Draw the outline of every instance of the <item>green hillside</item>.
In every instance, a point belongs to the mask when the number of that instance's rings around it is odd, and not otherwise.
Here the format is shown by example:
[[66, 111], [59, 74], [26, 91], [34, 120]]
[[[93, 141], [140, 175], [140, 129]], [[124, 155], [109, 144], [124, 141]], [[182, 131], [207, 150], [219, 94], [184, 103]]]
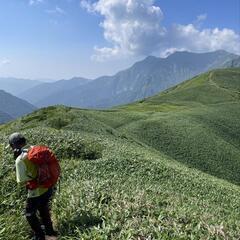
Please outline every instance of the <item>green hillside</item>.
[[240, 166], [240, 126], [239, 122], [240, 114], [240, 69], [229, 69], [213, 71], [199, 76], [183, 83], [158, 95], [138, 103], [122, 107], [121, 109], [130, 111], [153, 112], [149, 113], [147, 118], [132, 122], [120, 127], [121, 131], [131, 132], [134, 137], [158, 150], [187, 165], [232, 182], [239, 184], [240, 180], [239, 170]]
[[240, 233], [239, 203], [240, 193], [240, 140], [240, 111], [239, 107], [240, 95], [240, 68], [212, 71], [194, 78], [155, 96], [136, 103], [105, 111], [84, 110], [59, 106], [42, 109], [8, 124], [0, 126], [0, 182], [0, 239], [27, 239], [27, 226], [22, 213], [25, 195], [25, 190], [16, 186], [14, 172], [14, 163], [9, 152], [3, 149], [9, 132], [22, 130], [32, 144], [42, 143], [50, 145], [61, 161], [62, 168], [61, 191], [56, 197], [53, 203], [53, 213], [54, 221], [64, 240], [75, 239], [137, 239], [239, 239]]

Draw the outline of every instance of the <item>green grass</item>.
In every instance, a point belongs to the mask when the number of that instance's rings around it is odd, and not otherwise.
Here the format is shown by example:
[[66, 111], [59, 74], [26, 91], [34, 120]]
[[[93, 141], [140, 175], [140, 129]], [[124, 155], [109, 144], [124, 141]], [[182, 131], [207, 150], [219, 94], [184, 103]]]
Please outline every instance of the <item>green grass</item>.
[[[240, 197], [239, 177], [240, 161], [240, 117], [239, 100], [240, 70], [225, 69], [210, 72], [194, 78], [153, 97], [135, 103], [104, 111], [84, 110], [59, 106], [41, 109], [32, 114], [0, 127], [0, 139], [2, 143], [6, 142], [9, 133], [21, 130], [32, 144], [45, 143], [53, 149], [60, 159], [62, 168], [61, 192], [56, 194], [53, 204], [53, 214], [54, 222], [61, 234], [61, 239], [137, 239], [239, 239], [240, 235], [239, 201]], [[16, 185], [13, 160], [2, 144], [0, 148], [0, 239], [19, 240], [28, 239], [28, 228], [22, 213], [24, 205], [25, 191]]]
[[[232, 70], [228, 70], [213, 71], [199, 76], [185, 82], [161, 94], [148, 99], [142, 102], [121, 107], [121, 110], [129, 111], [133, 113], [135, 107], [137, 112], [146, 112], [149, 116], [124, 124], [117, 129], [122, 132], [131, 134], [131, 136], [185, 164], [220, 178], [223, 178], [236, 184], [240, 184], [240, 176], [238, 170], [240, 167], [240, 126], [239, 122], [240, 116], [239, 100], [240, 92], [238, 91], [240, 84], [240, 69]], [[174, 111], [169, 107], [164, 110], [165, 106], [170, 106], [177, 102], [180, 106]], [[148, 110], [155, 108], [160, 109], [163, 105], [162, 112], [154, 111], [148, 113]], [[151, 108], [147, 107], [151, 104]]]

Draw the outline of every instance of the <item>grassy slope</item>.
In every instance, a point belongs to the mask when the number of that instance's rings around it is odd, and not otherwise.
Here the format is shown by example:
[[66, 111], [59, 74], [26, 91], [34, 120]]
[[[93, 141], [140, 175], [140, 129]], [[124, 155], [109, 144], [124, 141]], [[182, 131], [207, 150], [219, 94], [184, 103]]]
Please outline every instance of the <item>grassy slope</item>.
[[[66, 153], [68, 149], [74, 149], [75, 156], [65, 155], [61, 157], [63, 172], [61, 191], [53, 205], [54, 218], [62, 235], [61, 239], [148, 239], [193, 239], [238, 239], [240, 235], [239, 206], [240, 189], [238, 172], [239, 166], [239, 135], [240, 131], [239, 120], [240, 113], [238, 108], [239, 98], [239, 70], [213, 71], [184, 83], [161, 94], [141, 102], [108, 111], [92, 111], [58, 107], [43, 109], [19, 120], [0, 127], [2, 141], [9, 132], [21, 129], [33, 143], [38, 141], [47, 143], [58, 153]], [[20, 190], [15, 188], [15, 182], [9, 155], [2, 151], [2, 160], [0, 164], [0, 187], [2, 192], [0, 210], [0, 239], [26, 239], [26, 225], [21, 213], [24, 194], [18, 194]], [[97, 153], [103, 148], [102, 158], [92, 161], [88, 161], [91, 151]], [[90, 154], [78, 154], [78, 148]], [[10, 221], [18, 224], [9, 225]], [[100, 142], [102, 147], [95, 146]], [[75, 150], [76, 142], [78, 146]]]
[[102, 121], [106, 122], [117, 130], [130, 135], [136, 139], [185, 164], [210, 174], [237, 184], [240, 184], [240, 177], [239, 173], [240, 165], [240, 125], [239, 123], [240, 111], [239, 105], [240, 101], [240, 69], [229, 69], [223, 70], [212, 71], [185, 82], [161, 94], [136, 103], [120, 107], [118, 112], [111, 112], [112, 117], [110, 121], [107, 113], [98, 114], [98, 119]]

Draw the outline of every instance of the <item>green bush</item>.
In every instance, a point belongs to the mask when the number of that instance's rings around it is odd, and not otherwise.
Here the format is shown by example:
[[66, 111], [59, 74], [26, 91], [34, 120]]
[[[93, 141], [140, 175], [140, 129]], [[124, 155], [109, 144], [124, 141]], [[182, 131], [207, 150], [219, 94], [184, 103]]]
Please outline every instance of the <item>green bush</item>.
[[86, 140], [78, 133], [70, 131], [60, 131], [48, 128], [36, 128], [32, 130], [27, 130], [23, 132], [28, 140], [29, 144], [40, 145], [40, 144], [49, 146], [54, 152], [59, 159], [66, 158], [80, 158], [93, 160], [94, 159], [101, 158], [103, 149], [103, 147], [100, 143], [93, 139], [91, 140]]
[[53, 128], [60, 129], [66, 126], [67, 124], [68, 126], [69, 121], [66, 119], [59, 117], [55, 117], [53, 118], [48, 121], [48, 125]]

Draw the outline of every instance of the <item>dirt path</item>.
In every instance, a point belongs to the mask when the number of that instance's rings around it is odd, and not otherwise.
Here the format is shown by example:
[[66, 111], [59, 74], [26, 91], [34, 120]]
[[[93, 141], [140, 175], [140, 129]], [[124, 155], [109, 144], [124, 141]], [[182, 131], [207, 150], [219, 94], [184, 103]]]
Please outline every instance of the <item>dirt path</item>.
[[235, 97], [237, 94], [237, 96], [239, 95], [239, 91], [231, 90], [218, 85], [213, 79], [213, 74], [215, 73], [211, 72], [209, 75], [208, 80], [209, 78], [209, 83], [213, 86], [214, 86], [219, 89], [223, 90], [229, 93], [230, 95]]

